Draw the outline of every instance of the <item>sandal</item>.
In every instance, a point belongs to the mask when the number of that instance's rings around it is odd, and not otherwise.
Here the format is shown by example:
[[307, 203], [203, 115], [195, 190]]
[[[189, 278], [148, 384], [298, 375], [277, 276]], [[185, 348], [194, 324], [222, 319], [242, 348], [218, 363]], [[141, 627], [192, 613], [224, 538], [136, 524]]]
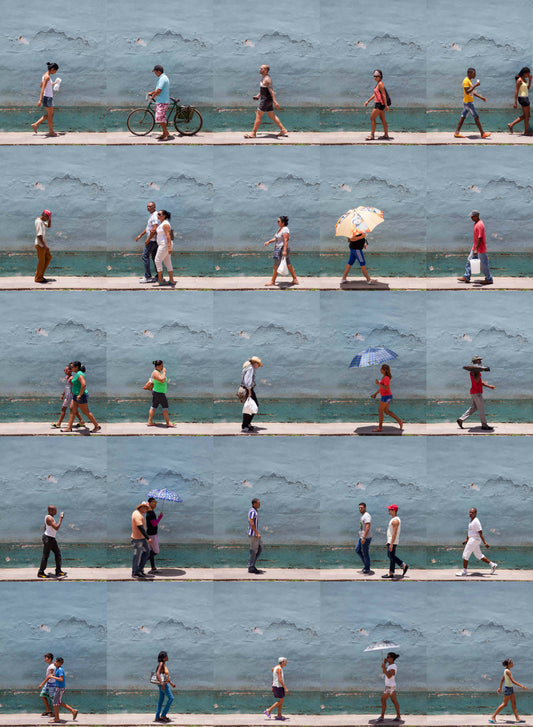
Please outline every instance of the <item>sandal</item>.
[[375, 137], [371, 135], [372, 136], [368, 136], [364, 139], [368, 141], [375, 140]]

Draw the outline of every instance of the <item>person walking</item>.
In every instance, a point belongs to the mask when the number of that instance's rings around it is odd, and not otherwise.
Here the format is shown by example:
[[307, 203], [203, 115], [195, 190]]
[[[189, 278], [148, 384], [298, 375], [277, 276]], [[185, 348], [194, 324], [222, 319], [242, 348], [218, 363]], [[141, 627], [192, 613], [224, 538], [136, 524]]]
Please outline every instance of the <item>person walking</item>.
[[497, 693], [501, 693], [502, 685], [504, 688], [504, 697], [502, 702], [488, 721], [492, 724], [496, 724], [496, 717], [507, 705], [511, 701], [511, 707], [515, 717], [516, 723], [525, 723], [527, 720], [520, 719], [516, 706], [516, 698], [513, 685], [515, 685], [527, 691], [527, 687], [516, 681], [513, 677], [511, 671], [514, 665], [513, 660], [509, 658], [504, 660], [502, 663], [504, 670]]
[[[248, 391], [248, 398], [251, 398], [258, 407], [258, 401], [255, 393], [256, 379], [256, 369], [263, 366], [260, 357], [254, 356], [243, 363], [241, 378], [241, 385]], [[252, 426], [251, 423], [255, 415], [251, 414], [243, 413], [241, 431], [245, 433], [252, 433], [257, 431], [257, 428]]]
[[473, 233], [474, 241], [473, 246], [467, 260], [464, 275], [458, 279], [458, 282], [470, 283], [471, 273], [471, 266], [470, 261], [475, 258], [479, 258], [481, 269], [485, 276], [484, 280], [479, 283], [483, 285], [493, 285], [493, 280], [489, 266], [487, 251], [485, 226], [480, 217], [479, 211], [473, 209], [470, 216], [474, 224]]
[[277, 665], [271, 669], [273, 675], [272, 682], [272, 691], [274, 696], [277, 701], [264, 711], [264, 713], [269, 719], [271, 716], [271, 712], [277, 708], [277, 715], [274, 719], [281, 721], [285, 721], [286, 718], [282, 716], [282, 709], [285, 696], [288, 695], [289, 691], [285, 684], [283, 670], [287, 663], [287, 659], [284, 657], [279, 657]]
[[42, 107], [46, 109], [46, 113], [35, 122], [31, 124], [33, 131], [37, 133], [38, 126], [46, 120], [48, 123], [48, 137], [55, 137], [59, 135], [53, 130], [53, 122], [54, 110], [53, 103], [54, 85], [51, 77], [57, 72], [59, 68], [57, 63], [53, 62], [47, 62], [47, 70], [44, 74], [41, 79], [39, 100], [37, 106]]
[[367, 512], [366, 503], [362, 502], [358, 506], [360, 517], [358, 540], [355, 549], [356, 554], [360, 557], [363, 565], [363, 569], [361, 572], [366, 575], [370, 575], [373, 574], [370, 567], [370, 559], [369, 550], [372, 539], [371, 524], [372, 519], [370, 513]]
[[150, 539], [150, 551], [149, 556], [151, 567], [149, 574], [154, 575], [159, 573], [155, 564], [155, 556], [159, 554], [158, 524], [163, 517], [163, 512], [161, 512], [158, 517], [155, 512], [157, 505], [157, 500], [153, 497], [149, 497], [148, 501], [150, 508], [146, 514], [146, 531]]
[[35, 245], [38, 261], [34, 279], [35, 283], [45, 284], [49, 282], [44, 276], [52, 258], [52, 255], [46, 239], [46, 232], [51, 226], [51, 211], [46, 209], [35, 220], [35, 229], [36, 233], [35, 240]]
[[464, 421], [477, 411], [479, 415], [482, 429], [488, 431], [493, 431], [494, 427], [488, 425], [484, 410], [483, 387], [494, 390], [495, 386], [489, 384], [482, 379], [482, 371], [490, 372], [490, 368], [482, 365], [482, 358], [479, 356], [473, 356], [471, 366], [463, 366], [463, 369], [469, 371], [471, 382], [470, 392], [472, 399], [472, 404], [457, 420], [458, 425], [462, 430]]
[[146, 531], [145, 527], [144, 516], [150, 508], [149, 502], [141, 502], [132, 513], [132, 524], [131, 543], [133, 547], [132, 574], [132, 578], [147, 578], [143, 570], [150, 553], [151, 540]]
[[46, 664], [45, 679], [39, 684], [40, 696], [45, 706], [45, 711], [40, 715], [54, 717], [53, 706], [53, 699], [55, 688], [55, 683], [53, 679], [55, 668], [53, 662], [54, 661], [52, 653], [45, 653], [44, 658]]
[[529, 135], [529, 130], [530, 108], [529, 92], [531, 85], [532, 77], [530, 67], [523, 67], [515, 78], [515, 94], [513, 107], [516, 109], [518, 103], [521, 107], [522, 113], [523, 114], [507, 125], [512, 135], [514, 126], [524, 120], [524, 135]]
[[[142, 256], [142, 261], [144, 265], [145, 272], [144, 277], [140, 279], [139, 283], [150, 283], [157, 282], [157, 272], [155, 266], [155, 260], [158, 247], [156, 238], [157, 234], [158, 219], [155, 202], [151, 201], [147, 203], [147, 209], [149, 216], [145, 229], [135, 238], [136, 243], [146, 234]], [[151, 275], [150, 258], [154, 265], [154, 275]]]
[[[73, 399], [72, 392], [72, 387], [70, 379], [73, 373], [71, 367], [71, 363], [63, 369], [66, 378], [64, 390], [60, 397], [62, 401], [62, 408], [57, 422], [52, 424], [52, 428], [60, 428], [67, 412], [70, 408]], [[85, 422], [82, 417], [78, 409], [76, 415], [79, 421], [75, 424], [73, 424], [73, 427], [77, 428], [85, 426]]]
[[62, 558], [60, 549], [57, 543], [57, 539], [56, 535], [61, 525], [64, 518], [64, 512], [60, 513], [58, 522], [54, 521], [57, 513], [57, 508], [50, 504], [47, 509], [47, 513], [44, 520], [44, 532], [42, 536], [43, 548], [42, 558], [38, 572], [37, 577], [43, 579], [51, 577], [45, 573], [47, 566], [50, 552], [54, 552], [55, 562], [55, 577], [64, 577], [68, 574], [62, 570]]
[[271, 78], [269, 74], [270, 68], [267, 64], [262, 64], [259, 70], [262, 78], [260, 85], [259, 94], [253, 97], [255, 100], [259, 100], [256, 116], [252, 132], [244, 135], [245, 138], [256, 138], [258, 130], [262, 120], [263, 114], [266, 113], [273, 122], [277, 125], [280, 130], [277, 137], [288, 136], [288, 132], [282, 124], [278, 117], [274, 112], [274, 109], [278, 110], [280, 106], [276, 99]]
[[288, 226], [289, 218], [286, 216], [280, 216], [277, 221], [278, 229], [274, 237], [264, 243], [265, 247], [274, 242], [274, 251], [273, 255], [274, 263], [273, 271], [271, 280], [264, 285], [267, 286], [275, 286], [278, 270], [282, 258], [286, 259], [287, 268], [292, 276], [292, 284], [297, 285], [299, 282], [289, 257], [290, 249], [288, 246], [290, 234]]
[[63, 696], [66, 689], [66, 678], [63, 666], [64, 661], [62, 657], [57, 657], [54, 663], [55, 668], [54, 675], [54, 683], [55, 687], [53, 701], [54, 715], [54, 719], [48, 721], [51, 723], [58, 723], [62, 721], [59, 718], [59, 707], [62, 706], [66, 709], [71, 712], [73, 721], [74, 719], [75, 721], [78, 714], [78, 710], [63, 702]]
[[363, 250], [367, 248], [368, 243], [364, 234], [355, 234], [352, 238], [348, 238], [350, 253], [348, 263], [346, 264], [341, 282], [341, 286], [348, 283], [347, 277], [353, 264], [357, 261], [359, 263], [361, 271], [368, 284], [375, 284], [379, 281], [371, 278], [367, 270], [365, 256], [364, 258]]
[[398, 506], [394, 504], [387, 506], [387, 508], [390, 519], [387, 531], [387, 555], [389, 559], [389, 573], [381, 576], [385, 579], [394, 579], [395, 575], [395, 565], [402, 567], [402, 578], [408, 570], [409, 566], [397, 556], [396, 551], [400, 536], [401, 528], [401, 520], [398, 516]]
[[147, 426], [156, 426], [153, 422], [154, 415], [159, 405], [161, 405], [163, 414], [167, 428], [171, 428], [175, 426], [169, 419], [168, 410], [168, 400], [166, 395], [168, 382], [167, 373], [162, 360], [153, 360], [154, 369], [151, 375], [151, 381], [153, 385], [152, 394], [152, 403], [149, 412]]
[[249, 549], [249, 557], [248, 572], [254, 574], [261, 574], [263, 571], [256, 569], [256, 562], [263, 551], [261, 539], [261, 535], [258, 529], [258, 511], [260, 507], [260, 501], [258, 498], [254, 498], [251, 502], [252, 507], [250, 509], [248, 513], [248, 527]]
[[396, 695], [397, 686], [396, 682], [397, 666], [395, 662], [400, 656], [392, 651], [388, 653], [381, 666], [385, 681], [385, 688], [381, 698], [381, 716], [374, 722], [385, 722], [386, 701], [390, 698], [394, 705], [396, 712], [396, 716], [393, 721], [401, 721], [400, 707]]
[[383, 427], [383, 420], [384, 414], [394, 419], [398, 422], [400, 430], [403, 430], [403, 421], [389, 409], [393, 396], [391, 392], [390, 383], [392, 376], [389, 364], [382, 364], [380, 371], [382, 375], [381, 381], [376, 378], [375, 382], [379, 389], [370, 396], [374, 399], [380, 393], [380, 399], [378, 413], [378, 427], [372, 430], [374, 432], [381, 432]]
[[475, 89], [480, 86], [480, 81], [473, 82], [476, 77], [476, 70], [471, 67], [467, 69], [467, 74], [462, 83], [463, 95], [463, 109], [454, 136], [457, 138], [466, 138], [460, 132], [462, 126], [469, 113], [472, 114], [477, 127], [480, 132], [482, 139], [489, 138], [492, 133], [484, 132], [476, 109], [473, 102], [475, 96], [485, 102], [488, 100], [485, 97], [475, 92]]
[[[171, 722], [171, 718], [166, 717], [174, 699], [170, 686], [175, 688], [176, 684], [171, 681], [167, 665], [168, 659], [168, 654], [165, 650], [158, 653], [158, 664], [156, 672], [156, 676], [159, 682], [159, 696], [154, 722], [166, 723]], [[163, 709], [165, 696], [167, 700]]]
[[156, 139], [159, 141], [166, 141], [172, 138], [169, 133], [167, 127], [167, 119], [166, 114], [170, 103], [169, 82], [168, 76], [164, 73], [164, 69], [162, 65], [156, 64], [152, 71], [156, 76], [158, 80], [155, 89], [147, 94], [156, 103], [155, 112], [155, 119], [156, 123], [160, 124], [162, 131], [161, 135]]
[[464, 577], [468, 575], [468, 560], [473, 553], [477, 559], [489, 564], [491, 570], [491, 574], [495, 573], [497, 567], [497, 563], [492, 561], [481, 552], [480, 544], [482, 541], [486, 548], [490, 548], [483, 535], [481, 523], [477, 516], [477, 509], [472, 507], [469, 511], [470, 522], [468, 524], [468, 533], [467, 537], [463, 542], [464, 549], [463, 554], [463, 570], [455, 575], [460, 577]]
[[70, 364], [72, 374], [70, 381], [72, 388], [72, 399], [69, 420], [66, 428], [61, 432], [71, 432], [74, 420], [77, 414], [79, 408], [91, 422], [93, 426], [92, 434], [100, 431], [101, 427], [89, 410], [88, 403], [89, 396], [84, 375], [86, 369], [79, 360]]
[[157, 250], [154, 263], [156, 267], [158, 279], [157, 286], [164, 286], [168, 284], [163, 278], [163, 262], [167, 269], [169, 277], [169, 283], [173, 288], [175, 285], [171, 256], [173, 248], [172, 231], [170, 221], [171, 217], [171, 213], [163, 209], [157, 212], [158, 225], [156, 231]]
[[373, 73], [375, 85], [373, 94], [364, 104], [365, 108], [374, 99], [374, 109], [372, 110], [370, 119], [371, 123], [371, 134], [365, 138], [370, 141], [375, 139], [376, 123], [376, 119], [379, 117], [382, 123], [384, 134], [378, 139], [383, 140], [389, 140], [388, 129], [385, 113], [389, 110], [388, 101], [388, 95], [383, 83], [383, 74], [381, 70], [377, 69]]

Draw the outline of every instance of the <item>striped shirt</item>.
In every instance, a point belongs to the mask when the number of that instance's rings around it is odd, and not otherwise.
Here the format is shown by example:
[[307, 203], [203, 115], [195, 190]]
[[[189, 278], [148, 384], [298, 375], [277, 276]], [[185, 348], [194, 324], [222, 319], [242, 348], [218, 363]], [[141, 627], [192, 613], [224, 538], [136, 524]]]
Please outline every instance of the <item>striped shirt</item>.
[[248, 536], [254, 536], [255, 534], [249, 522], [251, 520], [254, 524], [256, 531], [258, 531], [258, 512], [253, 506], [248, 513]]

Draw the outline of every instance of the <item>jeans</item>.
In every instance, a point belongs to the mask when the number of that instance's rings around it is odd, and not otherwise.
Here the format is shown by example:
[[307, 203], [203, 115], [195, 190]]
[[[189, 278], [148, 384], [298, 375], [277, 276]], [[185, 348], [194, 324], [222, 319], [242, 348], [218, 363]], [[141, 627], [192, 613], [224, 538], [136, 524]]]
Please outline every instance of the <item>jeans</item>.
[[396, 556], [396, 552], [397, 544], [393, 545], [389, 551], [389, 544], [386, 545], [387, 550], [387, 554], [390, 562], [389, 569], [389, 573], [393, 574], [395, 571], [395, 565], [403, 566], [403, 561]]
[[60, 574], [62, 564], [61, 553], [55, 537], [51, 537], [43, 534], [42, 538], [43, 546], [43, 551], [42, 558], [39, 570], [40, 573], [44, 573], [47, 567], [48, 560], [51, 550], [54, 554], [55, 558], [55, 570], [56, 574]]
[[[166, 683], [164, 688], [159, 684], [159, 698], [157, 706], [156, 714], [155, 718], [158, 719], [166, 716], [172, 703], [174, 698], [171, 691], [168, 683]], [[161, 710], [165, 696], [167, 697], [167, 701], [165, 707], [161, 713]]]
[[474, 253], [472, 249], [467, 259], [464, 276], [468, 280], [470, 280], [471, 274], [471, 269], [470, 262], [475, 256], [479, 257], [481, 270], [484, 275], [486, 280], [492, 281], [493, 279], [489, 269], [488, 256], [486, 253]]
[[248, 569], [254, 568], [257, 560], [262, 552], [262, 548], [261, 539], [253, 535], [249, 535], [250, 547], [249, 562]]
[[150, 270], [150, 257], [154, 262], [154, 268], [155, 266], [155, 258], [158, 246], [156, 241], [151, 241], [145, 244], [142, 256], [142, 260], [144, 264], [145, 272], [145, 278], [151, 278], [152, 276]]
[[370, 570], [370, 562], [369, 549], [371, 542], [372, 538], [366, 538], [364, 543], [361, 542], [361, 538], [360, 537], [355, 547], [355, 551], [359, 556], [363, 563], [363, 569], [367, 571]]
[[132, 575], [134, 575], [140, 571], [142, 571], [149, 556], [150, 550], [148, 542], [146, 539], [132, 539], [130, 540], [134, 550], [132, 565]]
[[[255, 415], [251, 414], [244, 414], [243, 412], [242, 424], [242, 428], [249, 427]], [[255, 391], [252, 387], [250, 396], [254, 400], [257, 405], [258, 401], [255, 392]]]
[[461, 416], [459, 421], [464, 421], [477, 411], [479, 415], [480, 419], [482, 425], [487, 425], [487, 420], [485, 414], [484, 407], [483, 394], [479, 393], [480, 394], [471, 394], [472, 400], [472, 404], [467, 411], [464, 412]]

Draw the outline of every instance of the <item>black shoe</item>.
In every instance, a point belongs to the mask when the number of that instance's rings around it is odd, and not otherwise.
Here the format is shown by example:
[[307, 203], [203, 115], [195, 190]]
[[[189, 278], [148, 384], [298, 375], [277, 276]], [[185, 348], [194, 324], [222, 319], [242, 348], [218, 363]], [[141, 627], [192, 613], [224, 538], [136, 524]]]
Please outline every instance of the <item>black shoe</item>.
[[394, 579], [394, 575], [390, 574], [386, 574], [381, 576], [384, 579]]
[[483, 430], [490, 431], [494, 431], [494, 427], [490, 426], [486, 424], [485, 424], [481, 426], [482, 431]]
[[60, 571], [55, 573], [55, 577], [63, 577], [67, 576], [67, 573], [63, 571]]
[[493, 284], [493, 280], [492, 279], [490, 280], [485, 279], [479, 282], [481, 283], [479, 284], [484, 285], [491, 285]]
[[409, 568], [409, 565], [405, 564], [403, 566], [402, 576], [406, 576], [405, 575]]
[[35, 282], [39, 284], [46, 284], [50, 282], [50, 280], [45, 278], [41, 279], [43, 280], [35, 281]]
[[37, 577], [40, 578], [45, 579], [50, 577], [45, 573], [43, 572], [38, 572]]
[[258, 569], [254, 567], [252, 568], [248, 568], [248, 572], [254, 574], [260, 574], [263, 572], [259, 570]]
[[463, 422], [460, 418], [456, 420], [457, 423], [460, 428], [463, 429]]
[[250, 433], [251, 431], [252, 430], [248, 427], [241, 427], [241, 433]]
[[364, 570], [360, 572], [365, 575], [372, 575], [374, 572], [370, 570]]
[[139, 578], [143, 579], [147, 577], [144, 573], [140, 572], [138, 572], [132, 575], [133, 578]]

